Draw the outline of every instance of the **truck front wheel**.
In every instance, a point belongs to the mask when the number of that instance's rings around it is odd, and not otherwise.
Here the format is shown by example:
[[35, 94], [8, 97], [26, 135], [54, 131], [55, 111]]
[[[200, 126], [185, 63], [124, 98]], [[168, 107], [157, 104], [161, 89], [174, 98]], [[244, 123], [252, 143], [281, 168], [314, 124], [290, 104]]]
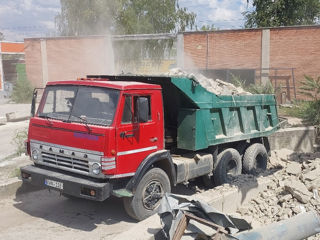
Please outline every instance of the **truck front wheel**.
[[158, 168], [152, 168], [143, 176], [137, 187], [133, 197], [128, 198], [124, 198], [124, 206], [126, 211], [128, 215], [137, 220], [140, 221], [150, 216], [155, 213], [160, 204], [160, 202], [165, 193], [171, 191], [171, 187], [170, 182], [168, 176], [162, 169]]
[[230, 182], [230, 176], [234, 176], [239, 175], [241, 174], [242, 168], [241, 157], [238, 151], [232, 148], [228, 148], [217, 155], [217, 158], [215, 163], [214, 164], [213, 178], [216, 185], [219, 185]]

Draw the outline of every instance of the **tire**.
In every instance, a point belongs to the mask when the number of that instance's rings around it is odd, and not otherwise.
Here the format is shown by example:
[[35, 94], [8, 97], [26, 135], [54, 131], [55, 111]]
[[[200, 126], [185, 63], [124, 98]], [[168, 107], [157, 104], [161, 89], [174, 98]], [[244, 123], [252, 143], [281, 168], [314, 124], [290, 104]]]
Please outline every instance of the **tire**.
[[[165, 192], [170, 192], [171, 188], [170, 181], [167, 174], [163, 170], [159, 168], [152, 168], [143, 176], [137, 187], [133, 197], [123, 199], [124, 203], [124, 207], [128, 215], [136, 220], [140, 221], [154, 214], [157, 210], [160, 204], [162, 198]], [[150, 201], [143, 201], [144, 199]]]
[[241, 174], [242, 168], [241, 157], [238, 151], [232, 148], [228, 148], [217, 155], [217, 159], [214, 165], [213, 177], [216, 185], [219, 185], [230, 182], [230, 176], [236, 176]]
[[268, 158], [268, 154], [266, 149], [264, 145], [259, 143], [255, 143], [248, 147], [245, 152], [243, 158], [243, 172], [249, 174], [254, 174], [260, 171], [262, 171], [266, 170], [267, 166]]

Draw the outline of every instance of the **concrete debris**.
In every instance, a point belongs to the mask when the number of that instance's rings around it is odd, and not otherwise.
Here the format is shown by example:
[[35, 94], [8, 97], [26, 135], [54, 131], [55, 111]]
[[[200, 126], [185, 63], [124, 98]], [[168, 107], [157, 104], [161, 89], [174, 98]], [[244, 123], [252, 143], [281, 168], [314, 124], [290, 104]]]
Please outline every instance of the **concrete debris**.
[[251, 95], [251, 93], [247, 92], [243, 89], [232, 84], [218, 79], [210, 79], [199, 73], [188, 73], [178, 68], [172, 68], [167, 74], [168, 76], [173, 77], [186, 77], [194, 80], [197, 82], [208, 91], [213, 93], [217, 95]]
[[297, 175], [301, 173], [301, 164], [294, 162], [290, 163], [287, 166], [286, 171], [288, 174]]
[[306, 186], [301, 182], [296, 180], [287, 180], [285, 183], [285, 190], [286, 190], [291, 193], [293, 197], [294, 197], [298, 200], [303, 203], [308, 203], [310, 200], [312, 195], [308, 190]]
[[[266, 190], [260, 193], [256, 198], [242, 206], [238, 209], [238, 213], [248, 221], [248, 219], [244, 216], [252, 216], [251, 224], [258, 226], [257, 223], [261, 226], [293, 217], [293, 216], [313, 210], [320, 211], [320, 198], [319, 194], [320, 188], [320, 163], [319, 152], [313, 153], [297, 153], [287, 150], [280, 150], [278, 151], [273, 151], [270, 158], [270, 165], [276, 167], [274, 173], [267, 176], [264, 176], [271, 180]], [[315, 236], [307, 239], [319, 239], [319, 235]]]

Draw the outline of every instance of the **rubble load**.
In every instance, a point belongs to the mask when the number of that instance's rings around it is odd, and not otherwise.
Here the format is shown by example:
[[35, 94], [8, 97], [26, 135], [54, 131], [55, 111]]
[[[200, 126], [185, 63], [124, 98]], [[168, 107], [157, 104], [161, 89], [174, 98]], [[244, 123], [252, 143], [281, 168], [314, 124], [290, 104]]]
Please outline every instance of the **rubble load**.
[[[295, 153], [289, 150], [279, 150], [273, 152], [270, 161], [270, 165], [276, 169], [274, 173], [267, 176], [271, 180], [266, 189], [248, 203], [239, 208], [236, 216], [245, 218], [254, 228], [264, 226], [268, 224], [288, 219], [299, 214], [311, 211], [320, 211], [320, 198], [319, 194], [320, 186], [320, 152], [314, 153]], [[311, 239], [319, 239], [320, 235], [319, 235], [308, 238]]]
[[200, 84], [200, 85], [208, 91], [213, 93], [217, 95], [251, 95], [251, 93], [247, 92], [242, 88], [241, 87], [237, 87], [234, 85], [230, 83], [217, 79], [210, 79], [199, 73], [188, 73], [178, 68], [173, 68], [165, 75], [172, 77], [184, 77], [189, 78]]

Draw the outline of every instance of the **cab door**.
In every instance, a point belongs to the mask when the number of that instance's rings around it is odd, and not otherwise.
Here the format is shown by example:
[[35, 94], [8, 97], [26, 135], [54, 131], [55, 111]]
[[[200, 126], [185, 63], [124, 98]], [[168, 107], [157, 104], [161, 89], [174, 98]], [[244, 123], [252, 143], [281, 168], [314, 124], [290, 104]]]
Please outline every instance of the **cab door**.
[[[117, 148], [117, 174], [123, 174], [132, 175], [140, 164], [150, 153], [154, 152], [163, 147], [163, 137], [161, 136], [163, 127], [159, 117], [156, 116], [160, 114], [159, 113], [155, 105], [154, 96], [153, 94], [124, 94], [122, 97], [122, 110], [121, 121], [118, 126], [116, 134]], [[146, 111], [143, 118], [139, 114], [142, 110]], [[139, 109], [139, 105], [144, 105], [143, 109]]]

